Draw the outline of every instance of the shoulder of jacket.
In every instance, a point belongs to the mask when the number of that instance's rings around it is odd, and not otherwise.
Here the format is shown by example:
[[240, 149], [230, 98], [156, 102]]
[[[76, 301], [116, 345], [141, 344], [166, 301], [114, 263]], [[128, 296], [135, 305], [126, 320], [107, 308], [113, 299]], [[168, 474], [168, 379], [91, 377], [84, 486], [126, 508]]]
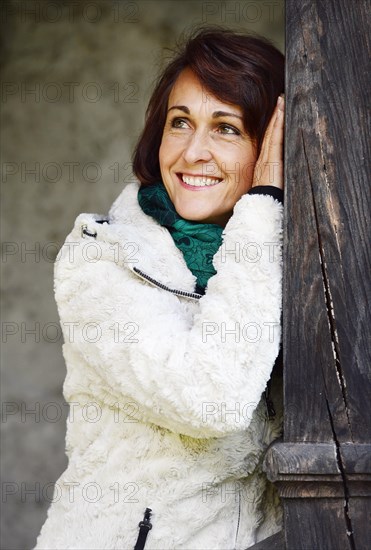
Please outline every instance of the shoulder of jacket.
[[65, 243], [78, 242], [92, 238], [99, 240], [111, 240], [117, 232], [122, 239], [123, 232], [130, 232], [130, 228], [137, 225], [144, 220], [148, 225], [153, 221], [141, 211], [137, 198], [139, 186], [139, 182], [131, 182], [122, 190], [109, 209], [108, 214], [88, 213], [82, 213], [77, 216], [70, 232], [65, 239]]
[[185, 264], [181, 251], [176, 248], [168, 230], [160, 225], [156, 220], [144, 213], [138, 202], [138, 192], [139, 186], [135, 183], [127, 185], [113, 204], [106, 216], [93, 213], [85, 213], [79, 214], [58, 255], [55, 265], [55, 277], [60, 280], [70, 274], [72, 270], [89, 269], [89, 265], [98, 263], [98, 260], [107, 260], [121, 266], [125, 265], [132, 272], [135, 266], [145, 272], [159, 274], [167, 279], [172, 276], [179, 283], [183, 282]]

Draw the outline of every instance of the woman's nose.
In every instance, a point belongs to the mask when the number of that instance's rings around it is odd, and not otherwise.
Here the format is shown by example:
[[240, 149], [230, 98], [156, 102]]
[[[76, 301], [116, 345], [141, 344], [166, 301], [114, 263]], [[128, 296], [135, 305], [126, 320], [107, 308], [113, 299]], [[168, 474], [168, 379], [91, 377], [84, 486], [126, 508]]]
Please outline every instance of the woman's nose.
[[202, 132], [195, 131], [189, 138], [185, 146], [183, 153], [183, 157], [185, 161], [189, 164], [193, 164], [199, 161], [208, 161], [212, 159], [212, 154], [209, 139], [209, 137]]

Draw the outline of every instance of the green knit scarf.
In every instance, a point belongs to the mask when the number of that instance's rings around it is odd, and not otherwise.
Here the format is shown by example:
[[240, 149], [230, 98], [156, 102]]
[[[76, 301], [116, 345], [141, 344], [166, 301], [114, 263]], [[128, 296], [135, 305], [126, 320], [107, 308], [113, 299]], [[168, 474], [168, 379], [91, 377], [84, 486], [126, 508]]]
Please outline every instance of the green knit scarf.
[[223, 228], [219, 225], [186, 220], [177, 213], [173, 204], [162, 181], [146, 186], [141, 186], [138, 192], [138, 202], [142, 209], [146, 214], [151, 216], [163, 226], [168, 229], [176, 245], [182, 252], [187, 265], [191, 272], [196, 276], [198, 291], [204, 291], [207, 285], [209, 278], [216, 273], [212, 263], [213, 257], [222, 243], [222, 236]]

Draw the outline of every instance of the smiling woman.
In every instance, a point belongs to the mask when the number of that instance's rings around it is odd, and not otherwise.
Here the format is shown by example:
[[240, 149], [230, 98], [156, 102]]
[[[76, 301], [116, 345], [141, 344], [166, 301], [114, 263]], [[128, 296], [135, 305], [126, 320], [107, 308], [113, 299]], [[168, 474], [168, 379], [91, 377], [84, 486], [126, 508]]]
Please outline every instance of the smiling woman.
[[[63, 350], [68, 370], [63, 393], [72, 406], [73, 421], [67, 423], [66, 450], [70, 463], [56, 484], [55, 495], [35, 548], [71, 549], [202, 550], [246, 549], [281, 529], [281, 508], [276, 494], [261, 470], [262, 457], [269, 444], [281, 433], [280, 388], [269, 381], [280, 350], [281, 339], [283, 175], [283, 104], [276, 101], [283, 88], [283, 56], [268, 41], [226, 30], [205, 29], [192, 36], [161, 76], [148, 106], [146, 123], [134, 154], [134, 170], [139, 180], [126, 186], [105, 217], [81, 213], [55, 264], [55, 292], [62, 327], [66, 327]], [[99, 419], [93, 423], [86, 420], [85, 408], [90, 403], [99, 403]], [[96, 262], [86, 257], [85, 246], [97, 249]], [[75, 329], [72, 340], [67, 329], [72, 325]], [[95, 328], [93, 335], [85, 330], [87, 326]]]
[[256, 146], [244, 128], [242, 110], [239, 106], [225, 104], [207, 92], [198, 79], [190, 69], [185, 69], [178, 78], [169, 96], [169, 107], [159, 152], [159, 157], [162, 180], [177, 212], [185, 219], [225, 225], [231, 215], [235, 203], [251, 188], [256, 158]]

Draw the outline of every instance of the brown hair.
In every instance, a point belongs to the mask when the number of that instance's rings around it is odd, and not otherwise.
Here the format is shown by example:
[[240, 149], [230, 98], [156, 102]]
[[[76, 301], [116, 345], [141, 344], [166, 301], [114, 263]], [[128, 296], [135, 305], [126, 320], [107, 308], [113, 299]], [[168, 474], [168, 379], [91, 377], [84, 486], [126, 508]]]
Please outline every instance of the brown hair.
[[239, 105], [243, 109], [245, 130], [256, 143], [259, 155], [265, 131], [275, 107], [277, 98], [284, 90], [284, 56], [270, 41], [262, 37], [248, 35], [226, 29], [208, 27], [196, 31], [179, 50], [177, 55], [168, 65], [160, 76], [150, 99], [146, 114], [146, 122], [134, 152], [133, 163], [133, 171], [142, 184], [150, 184], [161, 179], [159, 160], [159, 150], [167, 114], [168, 99], [172, 88], [180, 73], [186, 68], [190, 68], [201, 82], [205, 89], [220, 100], [230, 104]]

